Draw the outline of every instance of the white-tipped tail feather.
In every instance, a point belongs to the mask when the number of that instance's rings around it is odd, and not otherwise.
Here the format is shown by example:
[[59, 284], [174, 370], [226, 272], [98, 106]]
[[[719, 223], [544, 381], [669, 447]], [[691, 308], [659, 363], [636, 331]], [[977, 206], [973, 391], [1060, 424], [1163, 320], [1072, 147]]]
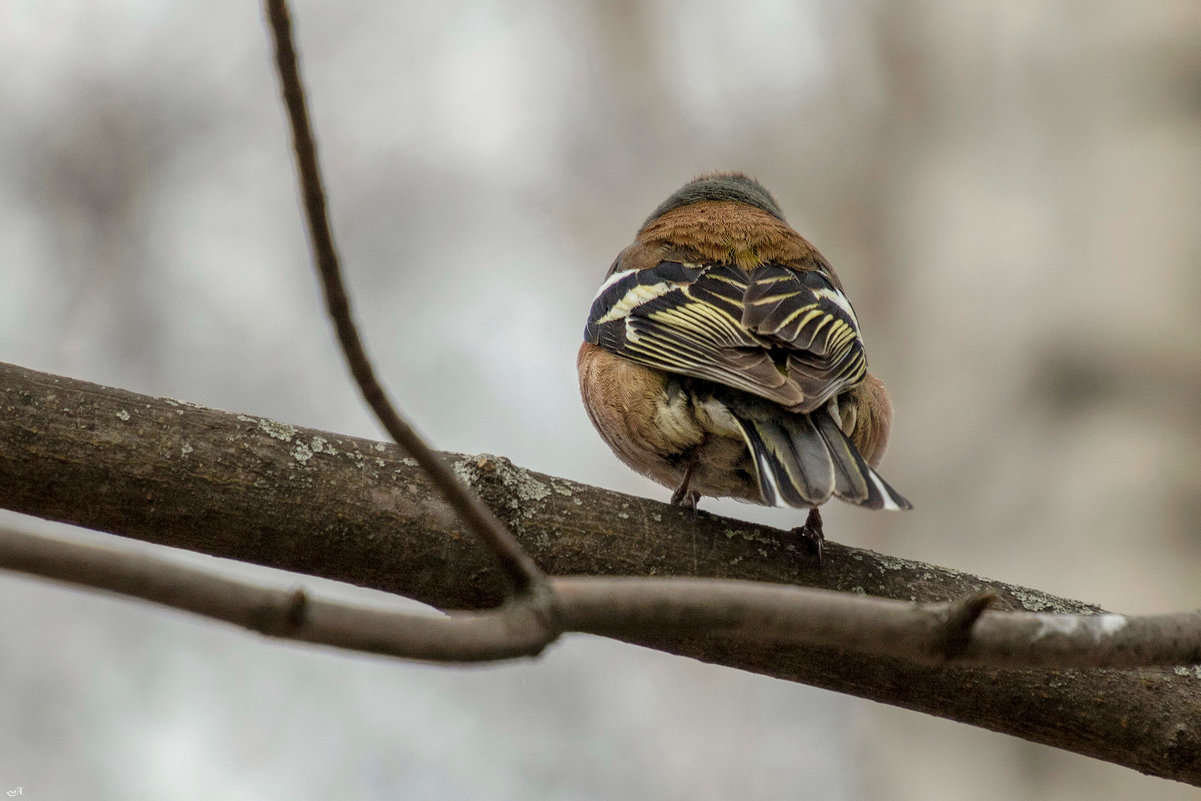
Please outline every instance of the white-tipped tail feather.
[[900, 510], [912, 508], [911, 504], [871, 468], [826, 408], [807, 414], [780, 414], [778, 410], [766, 411], [760, 403], [735, 404], [729, 409], [743, 434], [746, 444], [752, 455], [759, 488], [765, 504], [786, 507], [812, 507], [824, 503], [832, 496], [866, 508]]

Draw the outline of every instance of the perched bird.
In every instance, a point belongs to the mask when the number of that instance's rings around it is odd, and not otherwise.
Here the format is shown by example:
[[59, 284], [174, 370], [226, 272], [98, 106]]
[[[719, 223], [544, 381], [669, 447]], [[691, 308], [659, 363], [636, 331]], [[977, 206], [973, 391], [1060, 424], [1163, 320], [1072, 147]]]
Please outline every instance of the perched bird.
[[868, 508], [908, 509], [912, 506], [875, 472], [887, 446], [893, 406], [882, 382], [868, 373], [858, 321], [836, 274], [821, 254], [786, 223], [776, 201], [761, 184], [741, 173], [714, 173], [690, 181], [659, 206], [642, 226], [633, 243], [617, 256], [591, 306], [577, 363], [582, 397], [590, 419], [615, 454], [632, 469], [674, 490], [671, 503], [695, 508], [700, 496], [729, 497], [766, 505], [811, 508], [803, 533], [814, 542], [820, 558], [821, 520], [817, 507], [832, 496]]

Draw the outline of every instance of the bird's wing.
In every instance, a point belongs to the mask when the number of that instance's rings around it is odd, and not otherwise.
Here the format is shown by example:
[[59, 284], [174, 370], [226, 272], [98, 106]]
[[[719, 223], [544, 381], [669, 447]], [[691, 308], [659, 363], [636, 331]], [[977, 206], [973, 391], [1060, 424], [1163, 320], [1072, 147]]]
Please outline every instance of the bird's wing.
[[801, 271], [777, 265], [762, 265], [748, 272], [732, 265], [709, 265], [664, 261], [651, 268], [617, 272], [605, 282], [593, 303], [585, 331], [585, 339], [625, 358], [657, 369], [708, 380], [769, 399], [794, 411], [809, 412], [862, 380], [867, 368], [857, 321], [847, 298], [821, 270]]

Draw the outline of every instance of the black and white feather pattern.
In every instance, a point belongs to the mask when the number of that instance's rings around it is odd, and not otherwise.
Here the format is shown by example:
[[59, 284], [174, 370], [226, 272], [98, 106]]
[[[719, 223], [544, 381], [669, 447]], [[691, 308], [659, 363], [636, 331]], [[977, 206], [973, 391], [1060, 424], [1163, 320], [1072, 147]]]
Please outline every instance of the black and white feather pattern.
[[[867, 368], [858, 323], [850, 303], [829, 277], [820, 270], [802, 271], [768, 263], [747, 272], [733, 265], [663, 261], [653, 268], [615, 272], [602, 286], [593, 303], [584, 334], [585, 340], [620, 356], [655, 369], [712, 382], [708, 400], [720, 403], [737, 427], [748, 448], [762, 501], [770, 505], [803, 507], [820, 505], [833, 496], [868, 508], [912, 508], [866, 462], [839, 425], [838, 395], [863, 381]], [[764, 398], [792, 413], [781, 414], [779, 408], [725, 388]]]
[[857, 505], [874, 509], [911, 509], [912, 505], [871, 468], [835, 420], [836, 409], [827, 407], [810, 414], [768, 414], [762, 404], [741, 402], [736, 398], [728, 398], [726, 404], [733, 418], [741, 429], [754, 462], [755, 477], [764, 503], [775, 506], [803, 507], [820, 505], [833, 496]]
[[666, 261], [653, 268], [618, 272], [606, 281], [594, 300], [585, 331], [585, 340], [638, 363], [670, 372], [708, 380], [767, 398], [792, 411], [811, 412], [864, 379], [866, 363], [857, 320], [846, 297], [821, 270], [800, 271], [768, 263], [746, 272], [733, 265], [703, 265]]

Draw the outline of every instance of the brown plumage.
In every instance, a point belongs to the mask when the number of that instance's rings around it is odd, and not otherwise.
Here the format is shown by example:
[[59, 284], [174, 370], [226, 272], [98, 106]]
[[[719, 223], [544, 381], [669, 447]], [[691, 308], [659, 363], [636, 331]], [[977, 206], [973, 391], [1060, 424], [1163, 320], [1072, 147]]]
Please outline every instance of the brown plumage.
[[635, 470], [674, 490], [673, 502], [695, 504], [700, 496], [732, 497], [751, 502], [814, 508], [832, 495], [871, 508], [909, 508], [909, 504], [875, 473], [887, 446], [893, 407], [882, 383], [867, 372], [858, 323], [834, 271], [817, 250], [788, 225], [773, 198], [757, 182], [738, 173], [718, 173], [691, 181], [660, 206], [614, 263], [592, 307], [578, 359], [581, 394], [591, 420], [618, 457]]

